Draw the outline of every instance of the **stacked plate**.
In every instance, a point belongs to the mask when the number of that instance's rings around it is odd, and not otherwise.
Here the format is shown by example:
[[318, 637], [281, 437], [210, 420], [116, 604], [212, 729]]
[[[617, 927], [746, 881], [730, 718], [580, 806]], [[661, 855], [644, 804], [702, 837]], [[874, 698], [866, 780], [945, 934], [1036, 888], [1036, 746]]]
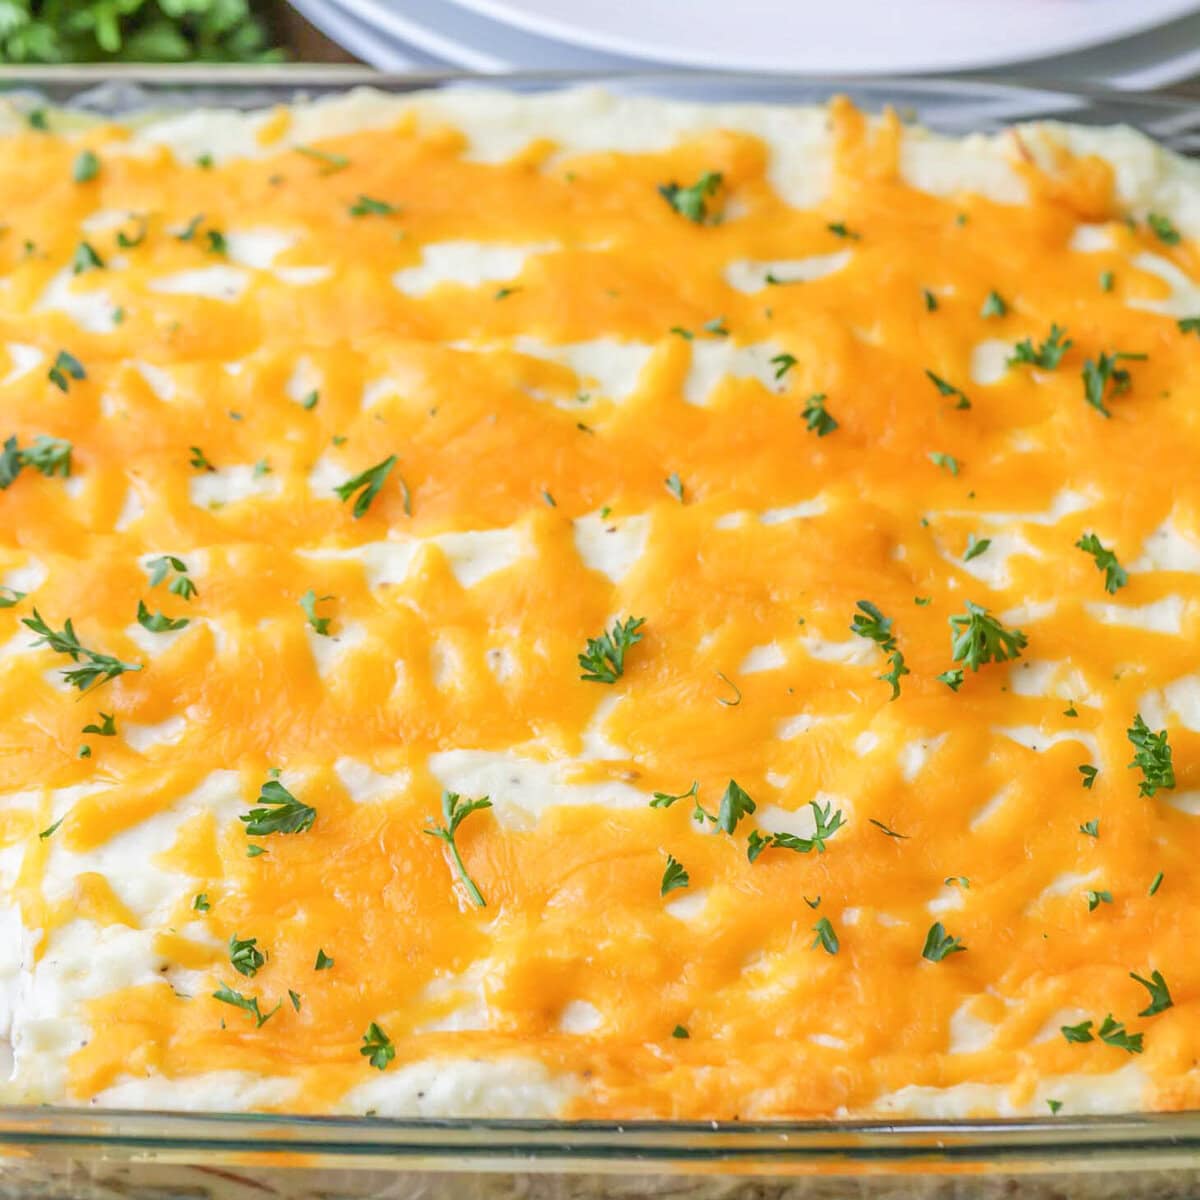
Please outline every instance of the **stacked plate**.
[[441, 66], [487, 72], [563, 68], [605, 70], [657, 65], [827, 74], [979, 73], [1020, 74], [1063, 84], [1091, 83], [1143, 91], [1200, 75], [1200, 0], [839, 0], [835, 5], [823, 0], [742, 0], [735, 6], [724, 0], [642, 0], [627, 4], [603, 0], [291, 0], [296, 10], [353, 54], [386, 71]]

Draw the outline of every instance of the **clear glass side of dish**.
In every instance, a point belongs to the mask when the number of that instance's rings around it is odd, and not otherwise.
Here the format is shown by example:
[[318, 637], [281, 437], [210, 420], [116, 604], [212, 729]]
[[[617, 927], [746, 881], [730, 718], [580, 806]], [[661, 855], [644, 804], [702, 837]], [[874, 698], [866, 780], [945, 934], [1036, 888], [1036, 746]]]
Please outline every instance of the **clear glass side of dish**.
[[[0, 1200], [249, 1200], [264, 1197], [309, 1200], [438, 1196], [466, 1200], [685, 1197], [689, 1200], [828, 1200], [989, 1199], [1016, 1195], [1025, 1200], [1188, 1200], [1200, 1195], [1200, 1113], [1006, 1121], [843, 1122], [769, 1125], [655, 1123], [613, 1124], [462, 1120], [319, 1119], [266, 1115], [0, 1108]], [[99, 115], [135, 116], [205, 106], [253, 108], [371, 86], [396, 91], [480, 83], [526, 92], [588, 84], [670, 98], [804, 104], [844, 93], [870, 112], [892, 105], [902, 116], [949, 135], [993, 131], [1015, 121], [1054, 119], [1094, 125], [1129, 124], [1180, 153], [1200, 153], [1200, 106], [1182, 100], [1055, 88], [1053, 84], [660, 73], [542, 73], [481, 77], [458, 73], [385, 77], [364, 69], [292, 67], [246, 70], [189, 67], [8, 69], [0, 77], [0, 93], [32, 108], [49, 103]]]

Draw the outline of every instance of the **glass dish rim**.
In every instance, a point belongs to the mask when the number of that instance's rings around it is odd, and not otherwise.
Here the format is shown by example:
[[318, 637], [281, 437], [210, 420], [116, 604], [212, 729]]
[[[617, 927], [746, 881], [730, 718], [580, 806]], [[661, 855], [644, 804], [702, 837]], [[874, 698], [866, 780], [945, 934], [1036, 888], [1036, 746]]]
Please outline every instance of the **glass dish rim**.
[[[541, 1119], [344, 1116], [0, 1104], [0, 1178], [5, 1150], [101, 1151], [138, 1156], [208, 1156], [253, 1152], [256, 1158], [305, 1154], [363, 1162], [420, 1160], [421, 1170], [498, 1170], [518, 1163], [523, 1170], [655, 1168], [704, 1163], [744, 1170], [848, 1167], [900, 1168], [907, 1162], [923, 1170], [977, 1169], [987, 1165], [1025, 1171], [1087, 1159], [1092, 1169], [1153, 1155], [1154, 1167], [1200, 1162], [1200, 1110], [1001, 1118], [876, 1119], [737, 1122], [653, 1120], [611, 1121]], [[975, 100], [1050, 97], [1124, 111], [1131, 126], [1154, 115], [1194, 114], [1200, 127], [1200, 107], [1192, 97], [1125, 92], [1100, 85], [1063, 84], [1034, 76], [979, 79], [933, 76], [828, 75], [635, 67], [621, 70], [527, 70], [492, 74], [463, 70], [425, 70], [393, 74], [355, 65], [289, 64], [251, 67], [204, 64], [173, 66], [90, 64], [69, 66], [6, 66], [0, 74], [0, 96], [45, 91], [49, 103], [71, 108], [73, 98], [105, 84], [135, 85], [151, 102], [193, 89], [224, 93], [233, 105], [247, 92], [279, 103], [363, 86], [398, 93], [454, 85], [545, 88], [614, 83], [655, 87], [685, 85], [718, 91], [742, 85], [771, 94], [765, 103], [797, 102], [796, 89], [850, 90], [884, 103], [889, 92]]]

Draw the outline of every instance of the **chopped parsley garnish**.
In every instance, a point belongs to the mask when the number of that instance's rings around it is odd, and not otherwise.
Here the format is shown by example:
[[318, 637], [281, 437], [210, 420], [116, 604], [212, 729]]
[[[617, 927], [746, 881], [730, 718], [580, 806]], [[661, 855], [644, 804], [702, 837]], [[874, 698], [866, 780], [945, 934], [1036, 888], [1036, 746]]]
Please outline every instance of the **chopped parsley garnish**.
[[810, 948], [822, 947], [829, 955], [836, 955], [840, 947], [839, 939], [828, 917], [821, 917], [811, 929], [817, 935]]
[[350, 216], [359, 217], [370, 215], [377, 215], [386, 216], [399, 214], [400, 209], [387, 202], [373, 198], [364, 194], [359, 194], [358, 198], [349, 208]]
[[682, 864], [669, 854], [661, 882], [660, 893], [664, 897], [673, 890], [688, 888], [690, 881], [689, 874]]
[[25, 467], [30, 467], [47, 477], [61, 476], [65, 478], [70, 476], [72, 463], [71, 458], [73, 446], [69, 440], [39, 435], [27, 450], [20, 450], [17, 437], [11, 436], [6, 439], [0, 452], [0, 490], [5, 490], [13, 483]]
[[367, 1058], [371, 1066], [383, 1072], [395, 1056], [395, 1048], [391, 1041], [385, 1033], [376, 1022], [371, 1022], [362, 1039], [363, 1045], [360, 1049], [360, 1054]]
[[1143, 1033], [1131, 1034], [1127, 1033], [1124, 1023], [1115, 1020], [1110, 1012], [1105, 1018], [1098, 1031], [1098, 1035], [1104, 1043], [1126, 1050], [1129, 1054], [1139, 1054], [1143, 1052]]
[[48, 372], [48, 379], [64, 393], [68, 392], [70, 379], [81, 381], [86, 379], [86, 372], [80, 361], [66, 350], [59, 350], [53, 363]]
[[690, 1036], [689, 1032], [685, 1026], [677, 1024], [672, 1032], [672, 1038], [679, 1039], [688, 1039]]
[[503, 286], [494, 293], [493, 298], [496, 301], [501, 301], [523, 290], [518, 286]]
[[958, 476], [960, 468], [960, 463], [954, 456], [941, 452], [929, 452], [928, 457], [933, 464], [948, 471], [952, 476]]
[[13, 607], [26, 597], [27, 593], [21, 592], [8, 586], [0, 585], [0, 609], [4, 609]]
[[991, 539], [987, 538], [976, 538], [975, 534], [970, 534], [967, 549], [963, 557], [963, 562], [968, 562], [981, 555], [987, 551], [991, 544]]
[[301, 996], [291, 989], [288, 989], [288, 995], [293, 1007], [296, 1012], [299, 1012], [301, 1008]]
[[1181, 235], [1169, 218], [1161, 214], [1151, 212], [1147, 214], [1147, 223], [1154, 234], [1163, 244], [1173, 246], [1178, 244], [1181, 240]]
[[923, 295], [926, 310], [930, 312], [938, 311], [938, 301], [936, 296], [930, 289], [923, 289]]
[[1063, 1106], [1062, 1102], [1056, 1099], [1047, 1099], [1046, 1103], [1052, 1116], [1053, 1115], [1057, 1115]]
[[178, 233], [174, 235], [177, 240], [184, 242], [189, 242], [193, 240], [203, 221], [203, 214], [198, 214], [190, 219], [186, 226]]
[[1095, 779], [1099, 772], [1099, 769], [1093, 765], [1087, 764], [1078, 766], [1078, 770], [1082, 776], [1082, 786], [1084, 789], [1091, 790], [1094, 784]]
[[326, 617], [319, 617], [316, 612], [316, 604], [334, 599], [331, 595], [317, 597], [314, 590], [310, 589], [300, 598], [299, 603], [305, 614], [309, 625], [319, 636], [329, 636], [329, 628], [332, 618]]
[[883, 652], [889, 656], [890, 670], [879, 678], [892, 686], [892, 701], [900, 695], [900, 677], [911, 673], [905, 664], [902, 652], [898, 650], [895, 638], [891, 632], [892, 620], [883, 616], [882, 612], [870, 601], [860, 600], [857, 604], [858, 612], [854, 614], [850, 626], [852, 632], [877, 644]]
[[679, 794], [671, 794], [659, 792], [655, 792], [649, 806], [656, 808], [668, 808], [677, 801], [698, 797], [698, 781], [694, 780], [691, 786], [686, 792]]
[[62, 824], [65, 818], [60, 819], [38, 834], [39, 840], [47, 840], [57, 831]]
[[709, 333], [717, 337], [728, 337], [730, 332], [723, 316], [719, 316], [706, 321], [701, 327], [703, 331]]
[[265, 956], [257, 947], [257, 938], [239, 939], [235, 934], [230, 938], [229, 947], [230, 961], [235, 970], [247, 977], [253, 977], [266, 961]]
[[969, 890], [970, 886], [969, 878], [964, 876], [953, 876], [945, 878], [943, 882], [945, 886], [957, 885]]
[[488, 797], [471, 800], [464, 799], [457, 793], [443, 791], [442, 807], [445, 825], [426, 828], [424, 832], [442, 841], [447, 845], [456, 870], [472, 901], [479, 909], [487, 906], [479, 889], [468, 873], [456, 842], [456, 832], [463, 820], [473, 812], [492, 808], [492, 803]]
[[48, 117], [45, 109], [41, 108], [36, 108], [29, 111], [26, 116], [26, 120], [30, 128], [40, 131], [46, 131], [50, 128]]
[[116, 736], [117, 732], [114, 715], [99, 712], [100, 724], [91, 723], [83, 727], [82, 733], [105, 737]]
[[160, 613], [151, 613], [143, 601], [139, 601], [137, 616], [138, 624], [150, 632], [159, 633], [177, 631], [186, 627], [189, 623], [188, 618], [171, 619]]
[[1152, 897], [1157, 893], [1164, 879], [1164, 873], [1158, 870], [1152, 881], [1148, 890], [1148, 895]]
[[182, 559], [172, 555], [164, 555], [149, 561], [146, 565], [149, 572], [149, 587], [156, 587], [173, 571], [177, 574], [168, 584], [168, 591], [186, 600], [190, 600], [198, 594], [195, 584], [187, 575], [188, 567]]
[[684, 486], [680, 477], [677, 472], [674, 472], [664, 480], [664, 484], [671, 493], [680, 503], [683, 503], [684, 497]]
[[206, 248], [209, 253], [225, 256], [228, 251], [227, 241], [224, 234], [219, 230], [211, 228], [205, 231], [205, 238]]
[[742, 700], [742, 693], [740, 688], [722, 672], [718, 671], [716, 675], [720, 679], [734, 692], [735, 696], [732, 700], [724, 697], [717, 697], [717, 702], [722, 705], [728, 707], [734, 707], [739, 705]]
[[802, 415], [806, 422], [806, 428], [810, 431], [815, 431], [819, 437], [824, 437], [838, 428], [838, 422], [827, 411], [825, 407], [826, 395], [822, 393], [814, 393], [808, 397]]
[[904, 835], [894, 830], [884, 823], [874, 818], [869, 818], [869, 823], [875, 826], [879, 829], [887, 836], [893, 839], [900, 840], [909, 840], [908, 835]]
[[193, 469], [211, 472], [216, 472], [215, 466], [210, 462], [201, 448], [197, 446], [189, 446], [189, 464]]
[[1008, 305], [996, 290], [990, 290], [981, 308], [980, 316], [985, 319], [995, 317], [1004, 317], [1008, 311]]
[[716, 826], [725, 833], [732, 835], [741, 819], [755, 812], [756, 804], [746, 791], [731, 778], [728, 783], [719, 804], [718, 814], [715, 820]]
[[1031, 339], [1026, 337], [1014, 345], [1012, 354], [1007, 361], [1009, 365], [1031, 365], [1046, 370], [1055, 370], [1066, 352], [1073, 344], [1070, 338], [1065, 338], [1066, 329], [1053, 323], [1048, 337], [1035, 349]]
[[1171, 751], [1166, 730], [1155, 733], [1150, 730], [1140, 713], [1137, 713], [1133, 724], [1127, 731], [1127, 736], [1135, 749], [1133, 760], [1130, 764], [1130, 769], [1141, 769], [1143, 778], [1139, 785], [1139, 794], [1144, 797], [1153, 797], [1159, 789], [1169, 790], [1174, 788], [1176, 784]]
[[843, 222], [834, 222], [826, 224], [826, 229], [831, 233], [840, 238], [851, 240], [861, 240], [861, 234], [847, 227]]
[[831, 814], [832, 804], [827, 802], [823, 807], [815, 801], [810, 801], [814, 822], [814, 832], [812, 838], [804, 838], [793, 834], [780, 832], [765, 835], [756, 830], [751, 832], [748, 842], [747, 857], [753, 864], [765, 849], [774, 848], [788, 850], [799, 853], [808, 853], [815, 849], [820, 853], [824, 853], [827, 839], [833, 836], [845, 823], [841, 810]]
[[1066, 1025], [1059, 1027], [1067, 1043], [1086, 1043], [1094, 1040], [1092, 1032], [1093, 1021], [1089, 1019], [1072, 1026]]
[[206, 893], [199, 893], [194, 898], [192, 907], [194, 911], [205, 912], [211, 910], [211, 904]]
[[1127, 573], [1120, 565], [1114, 552], [1104, 547], [1093, 532], [1080, 537], [1075, 546], [1094, 557], [1096, 568], [1105, 572], [1105, 590], [1112, 595], [1128, 583]]
[[259, 806], [238, 818], [246, 825], [245, 833], [249, 836], [266, 836], [274, 833], [287, 834], [301, 833], [310, 829], [317, 814], [316, 809], [300, 801], [278, 779], [270, 779], [262, 785], [257, 802]]
[[350, 159], [344, 155], [324, 151], [305, 145], [295, 145], [293, 150], [322, 164], [321, 175], [330, 174], [346, 168], [350, 165]]
[[953, 691], [957, 692], [961, 687], [964, 681], [964, 672], [962, 668], [953, 668], [941, 673], [935, 677], [948, 686]]
[[1079, 831], [1086, 836], [1098, 839], [1099, 835], [1099, 819], [1092, 819], [1079, 826]]
[[624, 673], [625, 652], [644, 638], [641, 631], [646, 619], [629, 617], [624, 622], [617, 620], [610, 631], [606, 631], [598, 638], [589, 638], [584, 652], [578, 655], [578, 662], [585, 672], [579, 677], [584, 681], [589, 681], [612, 685]]
[[780, 353], [769, 360], [770, 365], [775, 368], [774, 377], [776, 382], [782, 381], [787, 374], [797, 365], [798, 359], [790, 353]]
[[82, 666], [64, 669], [62, 673], [67, 683], [83, 692], [128, 672], [140, 671], [143, 665], [123, 662], [115, 657], [93, 651], [81, 645], [75, 633], [71, 619], [67, 619], [62, 631], [55, 631], [49, 627], [34, 607], [32, 618], [22, 618], [22, 623], [39, 635], [39, 639], [34, 645], [46, 645], [56, 652], [69, 656], [74, 663], [84, 662]]
[[222, 984], [212, 995], [217, 1000], [243, 1010], [256, 1022], [256, 1028], [260, 1028], [282, 1007], [282, 1002], [277, 1003], [276, 1007], [265, 1014], [260, 1011], [259, 1000], [255, 997], [246, 997]]
[[967, 600], [967, 613], [949, 617], [952, 634], [952, 658], [973, 671], [978, 671], [979, 667], [990, 662], [1002, 662], [1018, 658], [1028, 639], [1020, 629], [1008, 630], [982, 606]]
[[316, 957], [313, 970], [318, 971], [327, 970], [333, 967], [335, 960], [324, 952], [323, 949], [319, 948]]
[[697, 224], [703, 224], [709, 217], [708, 201], [715, 196], [724, 180], [720, 172], [705, 172], [692, 186], [684, 187], [673, 181], [659, 186], [657, 191], [676, 213]]
[[1117, 365], [1122, 361], [1143, 361], [1148, 357], [1145, 353], [1102, 352], [1097, 360], [1087, 359], [1084, 364], [1082, 375], [1085, 401], [1107, 418], [1112, 416], [1104, 402], [1107, 394], [1108, 398], [1116, 397], [1128, 392], [1132, 384], [1131, 376], [1128, 370]]
[[1113, 900], [1111, 892], [1104, 890], [1087, 890], [1086, 895], [1087, 903], [1089, 912], [1093, 911], [1102, 903], [1112, 904]]
[[957, 397], [956, 409], [969, 409], [971, 405], [970, 400], [962, 390], [930, 370], [926, 369], [925, 374], [937, 389], [940, 395], [948, 397]]
[[1181, 333], [1195, 333], [1200, 334], [1200, 317], [1191, 317], [1178, 320], [1177, 325]]
[[93, 246], [85, 240], [80, 243], [75, 252], [72, 262], [72, 273], [77, 275], [93, 269], [103, 269], [105, 265], [103, 260]]
[[1170, 994], [1168, 986], [1160, 971], [1154, 969], [1149, 980], [1133, 972], [1129, 976], [1148, 990], [1150, 998], [1150, 1004], [1137, 1015], [1141, 1017], [1146, 1017], [1158, 1014], [1173, 1006], [1173, 1000]]
[[931, 962], [940, 962], [950, 954], [965, 951], [966, 948], [959, 939], [949, 935], [939, 921], [933, 924], [928, 932], [922, 952], [922, 957]]
[[95, 179], [99, 173], [101, 164], [98, 156], [91, 149], [83, 149], [76, 157], [73, 164], [72, 173], [73, 182], [81, 184], [89, 182]]
[[374, 466], [367, 469], [333, 489], [342, 501], [347, 501], [358, 492], [351, 514], [356, 520], [365, 514], [380, 491], [397, 461], [397, 456], [393, 454]]

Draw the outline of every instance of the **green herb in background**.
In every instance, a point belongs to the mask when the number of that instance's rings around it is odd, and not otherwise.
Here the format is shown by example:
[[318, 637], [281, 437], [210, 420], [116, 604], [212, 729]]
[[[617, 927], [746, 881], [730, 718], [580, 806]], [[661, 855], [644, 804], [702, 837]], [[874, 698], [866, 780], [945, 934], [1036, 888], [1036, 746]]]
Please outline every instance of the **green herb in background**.
[[103, 61], [158, 62], [211, 61], [256, 62], [280, 60], [282, 52], [269, 48], [262, 4], [246, 0], [0, 0], [0, 61], [15, 63], [57, 63]]

